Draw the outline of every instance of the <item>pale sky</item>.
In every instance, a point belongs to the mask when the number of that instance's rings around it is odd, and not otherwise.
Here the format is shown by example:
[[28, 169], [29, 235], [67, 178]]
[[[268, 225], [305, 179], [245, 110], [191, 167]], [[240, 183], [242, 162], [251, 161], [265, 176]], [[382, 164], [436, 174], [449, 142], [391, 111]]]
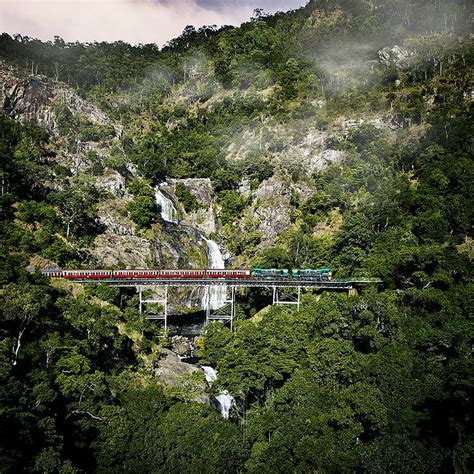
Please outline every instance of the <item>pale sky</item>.
[[168, 40], [179, 35], [186, 25], [193, 25], [197, 28], [204, 25], [237, 25], [249, 19], [255, 8], [262, 8], [267, 12], [272, 13], [278, 10], [284, 11], [297, 8], [307, 3], [307, 0], [158, 0], [0, 0], [0, 32], [14, 33], [51, 41], [56, 34], [68, 42], [78, 40], [82, 42], [103, 41], [115, 41], [120, 40], [134, 44], [143, 43], [157, 43], [160, 47]]

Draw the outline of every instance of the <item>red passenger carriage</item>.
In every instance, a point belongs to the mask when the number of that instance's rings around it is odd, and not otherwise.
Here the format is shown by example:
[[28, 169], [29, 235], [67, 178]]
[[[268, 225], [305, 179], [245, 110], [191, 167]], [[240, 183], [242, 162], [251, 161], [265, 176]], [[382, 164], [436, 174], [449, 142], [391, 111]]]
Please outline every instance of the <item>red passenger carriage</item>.
[[145, 279], [202, 279], [206, 278], [213, 279], [233, 279], [248, 278], [252, 275], [250, 270], [234, 269], [180, 269], [182, 270], [170, 269], [159, 270], [147, 269], [107, 270], [64, 270], [54, 269], [52, 270], [42, 270], [42, 273], [53, 278], [63, 278], [73, 280], [82, 280], [86, 279], [95, 280], [103, 280], [107, 279], [120, 280], [125, 280], [132, 279], [136, 280]]

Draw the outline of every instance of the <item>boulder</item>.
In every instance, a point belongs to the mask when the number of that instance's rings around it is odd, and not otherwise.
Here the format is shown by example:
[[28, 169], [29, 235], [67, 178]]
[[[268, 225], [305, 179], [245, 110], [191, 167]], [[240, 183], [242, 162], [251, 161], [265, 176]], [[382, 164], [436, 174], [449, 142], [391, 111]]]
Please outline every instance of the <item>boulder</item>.
[[210, 404], [210, 396], [206, 393], [208, 386], [205, 380], [203, 370], [194, 365], [186, 363], [180, 360], [179, 356], [170, 350], [165, 348], [160, 348], [160, 357], [154, 370], [155, 376], [159, 377], [162, 383], [170, 387], [178, 389], [188, 389], [184, 385], [186, 380], [186, 376], [198, 373], [202, 373], [202, 382], [192, 387], [190, 395], [193, 401]]

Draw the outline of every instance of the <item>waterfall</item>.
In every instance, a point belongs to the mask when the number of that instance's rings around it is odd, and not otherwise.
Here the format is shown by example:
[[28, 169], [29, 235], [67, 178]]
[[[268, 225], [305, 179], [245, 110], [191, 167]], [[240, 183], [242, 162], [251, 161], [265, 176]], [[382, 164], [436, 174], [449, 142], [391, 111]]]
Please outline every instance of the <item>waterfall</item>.
[[225, 269], [225, 262], [221, 252], [217, 243], [209, 239], [203, 239], [206, 241], [207, 245], [209, 261], [210, 268], [215, 269]]
[[[225, 269], [225, 262], [221, 252], [217, 243], [202, 236], [207, 245], [208, 263], [209, 268], [214, 269]], [[215, 310], [225, 305], [227, 294], [227, 289], [225, 285], [209, 286], [210, 309]], [[203, 297], [202, 308], [206, 310], [206, 302], [205, 297]]]
[[[215, 397], [215, 398], [219, 406], [219, 410], [221, 414], [224, 419], [228, 419], [229, 417], [230, 410], [234, 403], [234, 398], [230, 395], [229, 395], [227, 390], [225, 390]], [[205, 374], [205, 378], [210, 386], [216, 380], [217, 376], [216, 371], [212, 367], [208, 366], [201, 366]]]
[[172, 201], [157, 187], [155, 189], [155, 195], [156, 203], [161, 209], [161, 216], [165, 221], [177, 224], [178, 222], [178, 213]]

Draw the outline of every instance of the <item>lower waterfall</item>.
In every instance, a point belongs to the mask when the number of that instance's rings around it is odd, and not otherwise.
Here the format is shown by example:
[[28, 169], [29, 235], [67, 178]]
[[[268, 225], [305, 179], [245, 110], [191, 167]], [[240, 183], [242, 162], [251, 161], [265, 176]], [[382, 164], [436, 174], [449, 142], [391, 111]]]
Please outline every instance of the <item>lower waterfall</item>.
[[[207, 245], [208, 263], [210, 269], [225, 269], [225, 262], [221, 252], [217, 243], [202, 236]], [[210, 308], [211, 310], [215, 310], [225, 305], [227, 289], [225, 285], [209, 286]], [[203, 309], [206, 309], [206, 304], [205, 297], [203, 297], [202, 305]]]
[[[215, 398], [218, 404], [220, 413], [224, 419], [228, 419], [231, 407], [234, 405], [234, 397], [228, 394], [227, 389], [220, 394], [215, 396]], [[212, 367], [208, 366], [201, 366], [205, 374], [205, 378], [209, 385], [212, 385], [212, 382], [216, 380], [217, 376], [216, 371]]]

